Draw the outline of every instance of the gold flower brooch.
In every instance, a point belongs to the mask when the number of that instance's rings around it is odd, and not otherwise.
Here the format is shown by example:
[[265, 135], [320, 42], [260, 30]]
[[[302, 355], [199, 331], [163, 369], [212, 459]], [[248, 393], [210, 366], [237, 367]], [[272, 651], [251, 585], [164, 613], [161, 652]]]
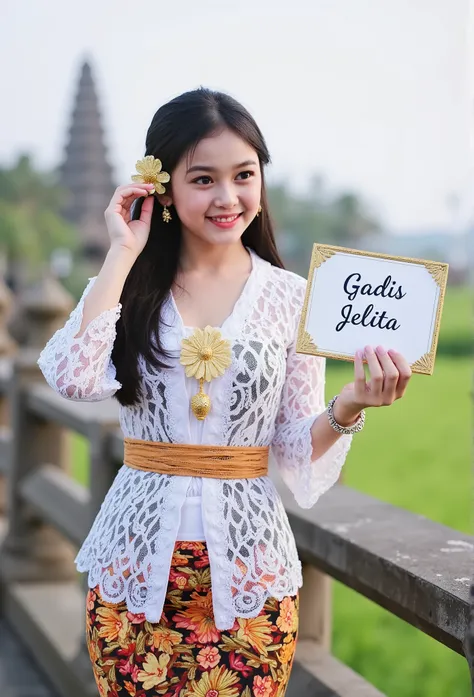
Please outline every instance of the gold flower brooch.
[[207, 326], [203, 330], [198, 328], [189, 338], [183, 339], [181, 345], [180, 362], [185, 368], [186, 377], [195, 377], [199, 382], [199, 392], [191, 398], [191, 409], [198, 420], [204, 420], [209, 413], [211, 408], [210, 397], [204, 392], [203, 385], [204, 381], [209, 382], [214, 378], [222, 376], [231, 363], [232, 359], [230, 342], [222, 338], [220, 330]]

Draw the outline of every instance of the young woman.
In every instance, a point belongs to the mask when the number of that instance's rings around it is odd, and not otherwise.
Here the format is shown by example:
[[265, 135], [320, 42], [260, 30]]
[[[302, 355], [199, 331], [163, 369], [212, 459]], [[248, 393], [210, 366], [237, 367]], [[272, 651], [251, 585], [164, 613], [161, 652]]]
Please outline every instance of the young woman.
[[[354, 433], [362, 427], [365, 407], [387, 405], [403, 395], [411, 373], [402, 355], [369, 346], [356, 354], [354, 380], [324, 409], [324, 359], [295, 353], [295, 339], [305, 291], [305, 279], [284, 269], [276, 248], [265, 190], [264, 169], [270, 158], [263, 138], [251, 115], [231, 97], [201, 88], [180, 96], [158, 109], [147, 133], [145, 158], [138, 163], [134, 182], [118, 187], [105, 213], [111, 244], [100, 274], [91, 280], [65, 326], [52, 337], [38, 360], [48, 383], [64, 397], [75, 400], [96, 401], [115, 395], [121, 405], [120, 418], [125, 440], [124, 462], [76, 559], [79, 571], [88, 571], [87, 639], [97, 684], [101, 695], [229, 697], [272, 697], [285, 694], [293, 660], [298, 626], [298, 590], [302, 583], [301, 567], [287, 515], [267, 471], [270, 451], [283, 478], [302, 507], [310, 507], [337, 481]], [[363, 359], [367, 362], [371, 378], [366, 381]]]

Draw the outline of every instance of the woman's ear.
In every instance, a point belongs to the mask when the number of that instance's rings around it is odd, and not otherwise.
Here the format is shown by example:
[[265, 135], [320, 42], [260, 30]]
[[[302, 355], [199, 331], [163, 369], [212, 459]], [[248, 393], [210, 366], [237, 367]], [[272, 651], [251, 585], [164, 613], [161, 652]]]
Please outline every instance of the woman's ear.
[[171, 197], [167, 194], [158, 194], [157, 196], [159, 203], [163, 206], [167, 206], [167, 207], [171, 206], [173, 202]]

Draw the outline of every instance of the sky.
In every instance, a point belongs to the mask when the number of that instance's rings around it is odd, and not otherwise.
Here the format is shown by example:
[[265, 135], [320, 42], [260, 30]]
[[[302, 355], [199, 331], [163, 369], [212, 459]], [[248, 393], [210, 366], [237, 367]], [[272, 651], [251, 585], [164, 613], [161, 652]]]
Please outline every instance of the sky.
[[265, 135], [272, 157], [268, 180], [283, 181], [296, 191], [303, 191], [313, 175], [321, 175], [330, 191], [349, 189], [358, 193], [387, 228], [399, 232], [460, 229], [472, 214], [474, 101], [472, 55], [468, 54], [469, 32], [474, 41], [468, 0], [199, 0], [182, 0], [129, 3], [124, 0], [83, 0], [74, 4], [56, 0], [18, 0], [3, 7], [0, 29], [3, 105], [0, 111], [0, 164], [9, 164], [23, 151], [31, 152], [39, 168], [58, 165], [65, 145], [81, 62], [87, 57], [92, 63], [109, 153], [117, 183], [126, 183], [143, 154], [146, 130], [158, 106], [183, 91], [204, 85], [231, 93], [250, 110]]

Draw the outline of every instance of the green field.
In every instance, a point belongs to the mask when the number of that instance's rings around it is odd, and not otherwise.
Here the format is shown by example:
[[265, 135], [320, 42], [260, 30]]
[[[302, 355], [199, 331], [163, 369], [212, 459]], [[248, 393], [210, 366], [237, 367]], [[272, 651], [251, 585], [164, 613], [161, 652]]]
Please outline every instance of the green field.
[[464, 287], [449, 287], [446, 294], [443, 310], [440, 335], [439, 348], [442, 353], [447, 353], [453, 355], [458, 355], [464, 351], [464, 355], [472, 355], [473, 334], [472, 330], [473, 310], [473, 295], [471, 291]]
[[[472, 380], [472, 361], [467, 352], [471, 339], [471, 300], [466, 289], [450, 289], [445, 302], [438, 355], [433, 377], [414, 375], [404, 398], [388, 408], [368, 410], [366, 427], [362, 433], [356, 435], [344, 469], [345, 484], [371, 495], [426, 516], [458, 530], [468, 532], [472, 531], [471, 417], [470, 395]], [[375, 685], [389, 697], [469, 697], [471, 693], [467, 664], [464, 659], [363, 597], [335, 582], [333, 649], [335, 655]], [[352, 367], [349, 363], [333, 362], [328, 364], [326, 392], [328, 400], [352, 377]], [[87, 449], [83, 441], [77, 439], [74, 473], [81, 482], [87, 482]]]

